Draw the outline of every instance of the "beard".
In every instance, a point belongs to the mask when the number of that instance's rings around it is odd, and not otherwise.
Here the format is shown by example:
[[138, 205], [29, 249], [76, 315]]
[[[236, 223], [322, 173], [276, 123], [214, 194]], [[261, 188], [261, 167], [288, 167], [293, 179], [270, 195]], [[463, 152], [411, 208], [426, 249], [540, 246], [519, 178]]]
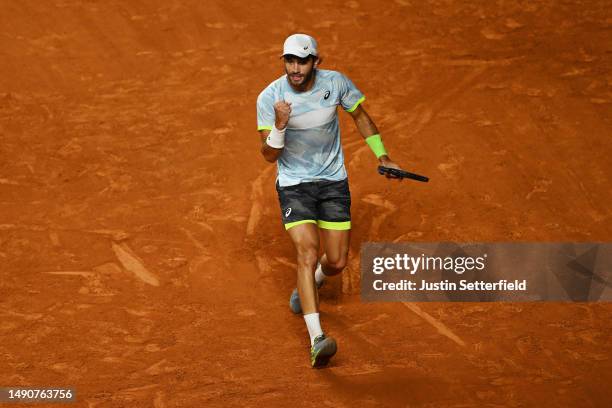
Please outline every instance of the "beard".
[[[309, 83], [312, 78], [314, 74], [315, 69], [314, 68], [311, 70], [306, 74], [292, 74], [286, 71], [286, 73], [290, 83], [291, 84], [298, 87], [303, 85]], [[294, 75], [298, 75], [300, 76], [294, 79]]]

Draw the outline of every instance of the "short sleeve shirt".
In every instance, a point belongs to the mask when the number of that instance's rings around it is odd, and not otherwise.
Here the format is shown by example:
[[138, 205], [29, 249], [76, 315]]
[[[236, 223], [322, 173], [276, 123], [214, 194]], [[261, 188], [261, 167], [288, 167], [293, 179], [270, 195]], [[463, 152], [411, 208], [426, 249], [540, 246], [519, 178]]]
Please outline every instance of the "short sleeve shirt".
[[275, 122], [274, 103], [284, 100], [291, 103], [291, 112], [285, 136], [285, 146], [278, 160], [278, 182], [281, 187], [321, 180], [339, 181], [347, 177], [341, 145], [337, 109], [338, 104], [347, 112], [352, 112], [365, 100], [364, 96], [346, 76], [336, 71], [317, 69], [314, 86], [307, 92], [296, 92], [289, 84], [285, 74], [266, 87], [259, 95], [257, 101], [257, 112], [258, 130], [271, 129]]

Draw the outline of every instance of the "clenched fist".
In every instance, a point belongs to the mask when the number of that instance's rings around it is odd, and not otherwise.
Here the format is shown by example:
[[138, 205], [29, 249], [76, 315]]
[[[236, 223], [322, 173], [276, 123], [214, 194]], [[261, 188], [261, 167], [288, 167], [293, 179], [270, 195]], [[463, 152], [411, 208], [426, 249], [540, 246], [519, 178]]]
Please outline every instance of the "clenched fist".
[[284, 129], [288, 125], [289, 118], [291, 111], [291, 103], [286, 102], [284, 101], [279, 101], [274, 104], [275, 116], [275, 127], [280, 130]]

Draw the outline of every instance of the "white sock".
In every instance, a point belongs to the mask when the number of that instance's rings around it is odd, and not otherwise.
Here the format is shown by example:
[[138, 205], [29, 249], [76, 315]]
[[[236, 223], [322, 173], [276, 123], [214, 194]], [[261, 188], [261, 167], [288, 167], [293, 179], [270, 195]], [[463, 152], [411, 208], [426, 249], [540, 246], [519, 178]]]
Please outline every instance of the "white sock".
[[314, 344], [314, 339], [319, 335], [323, 334], [320, 324], [319, 313], [312, 313], [304, 315], [304, 319], [306, 323], [310, 338], [311, 346]]
[[321, 264], [319, 263], [315, 271], [315, 281], [317, 286], [320, 286], [325, 279], [326, 277], [322, 270]]

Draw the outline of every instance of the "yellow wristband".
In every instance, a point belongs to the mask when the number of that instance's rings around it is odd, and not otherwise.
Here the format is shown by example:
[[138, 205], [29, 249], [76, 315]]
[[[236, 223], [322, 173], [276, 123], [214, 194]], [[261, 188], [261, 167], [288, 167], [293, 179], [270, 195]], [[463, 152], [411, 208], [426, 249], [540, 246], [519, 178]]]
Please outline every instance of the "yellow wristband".
[[384, 155], [388, 155], [382, 142], [382, 140], [380, 134], [376, 134], [366, 138], [366, 142], [369, 146], [378, 159], [379, 158]]

